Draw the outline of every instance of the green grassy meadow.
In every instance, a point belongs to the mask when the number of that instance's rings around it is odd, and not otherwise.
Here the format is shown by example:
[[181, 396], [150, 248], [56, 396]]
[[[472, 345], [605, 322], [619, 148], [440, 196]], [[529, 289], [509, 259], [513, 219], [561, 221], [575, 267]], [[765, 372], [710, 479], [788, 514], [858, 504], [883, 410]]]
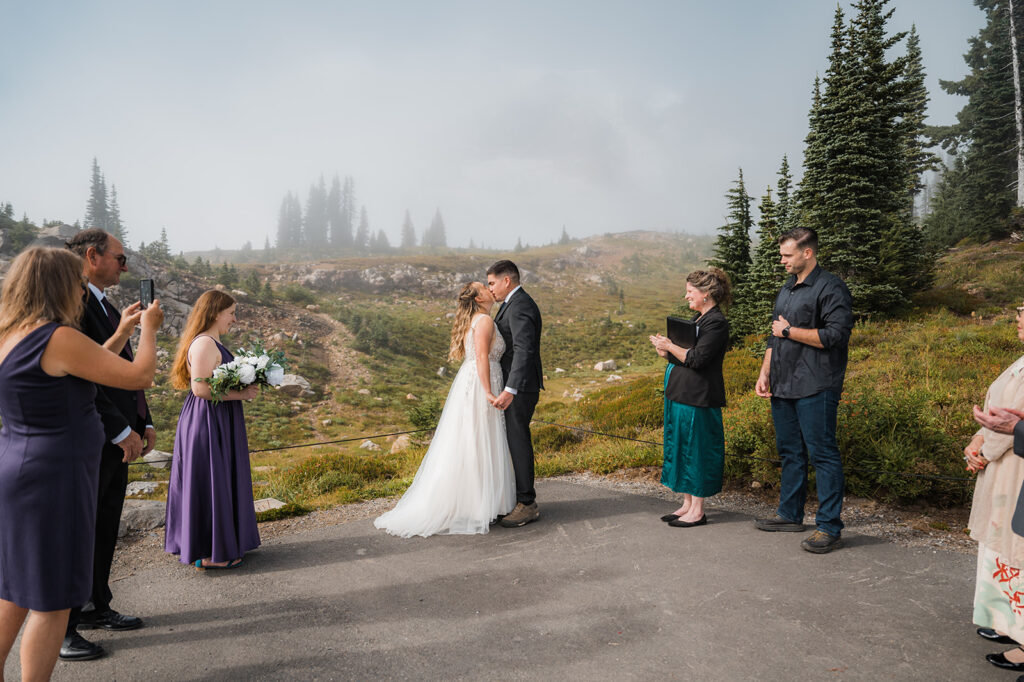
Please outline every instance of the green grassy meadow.
[[[940, 260], [934, 288], [919, 296], [915, 308], [897, 319], [860, 321], [854, 329], [838, 430], [850, 494], [886, 501], [921, 501], [952, 506], [969, 502], [970, 485], [927, 477], [967, 478], [960, 452], [973, 431], [970, 406], [983, 400], [986, 386], [1024, 350], [1016, 336], [1012, 309], [1024, 299], [1024, 275], [1020, 266], [1024, 245], [1002, 242], [954, 250]], [[547, 382], [535, 418], [657, 443], [661, 438], [663, 365], [646, 338], [663, 327], [664, 316], [682, 311], [685, 275], [709, 256], [710, 238], [630, 233], [528, 250], [513, 256], [522, 269], [542, 275], [524, 282], [544, 313], [542, 348]], [[320, 312], [341, 323], [350, 336], [344, 341], [332, 335], [302, 337], [285, 345], [294, 370], [314, 384], [315, 397], [294, 399], [269, 391], [245, 407], [251, 450], [412, 430], [430, 424], [440, 409], [455, 369], [445, 363], [453, 301], [406, 292], [378, 295], [346, 290], [313, 295]], [[422, 434], [413, 434], [414, 446], [392, 456], [389, 439], [377, 439], [381, 451], [359, 449], [361, 438], [350, 442], [255, 453], [252, 458], [255, 497], [273, 496], [290, 504], [283, 514], [401, 493], [410, 484], [426, 448]], [[779, 481], [769, 404], [752, 393], [760, 362], [761, 339], [749, 338], [727, 354], [725, 370], [729, 406], [725, 410], [727, 478], [771, 488]], [[661, 447], [585, 434], [540, 423], [533, 428], [539, 476], [588, 471], [606, 474], [623, 468], [661, 466]], [[391, 258], [428, 271], [482, 272], [496, 255], [460, 253]], [[159, 431], [158, 448], [169, 451], [183, 395], [160, 382], [149, 394]], [[360, 378], [338, 383], [325, 359], [332, 344], [348, 346], [350, 361], [359, 363]], [[131, 478], [167, 479], [168, 471], [135, 465]], [[595, 372], [593, 364], [611, 358], [619, 365], [614, 372]], [[381, 260], [351, 260], [343, 267], [367, 267]], [[584, 258], [573, 254], [582, 244], [591, 248]]]

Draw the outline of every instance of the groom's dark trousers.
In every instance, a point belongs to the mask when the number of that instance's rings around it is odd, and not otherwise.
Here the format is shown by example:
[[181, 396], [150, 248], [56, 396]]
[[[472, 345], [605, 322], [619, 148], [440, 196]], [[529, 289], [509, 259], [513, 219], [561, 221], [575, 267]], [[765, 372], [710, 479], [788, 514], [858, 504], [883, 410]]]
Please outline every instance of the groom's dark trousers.
[[495, 323], [506, 345], [506, 350], [500, 360], [505, 386], [517, 392], [505, 413], [507, 438], [516, 479], [517, 502], [527, 505], [534, 503], [536, 495], [534, 485], [534, 455], [530, 430], [530, 423], [539, 398], [539, 392], [543, 387], [543, 377], [540, 353], [540, 339], [542, 328], [541, 314], [535, 302], [522, 288], [512, 292], [495, 317]]

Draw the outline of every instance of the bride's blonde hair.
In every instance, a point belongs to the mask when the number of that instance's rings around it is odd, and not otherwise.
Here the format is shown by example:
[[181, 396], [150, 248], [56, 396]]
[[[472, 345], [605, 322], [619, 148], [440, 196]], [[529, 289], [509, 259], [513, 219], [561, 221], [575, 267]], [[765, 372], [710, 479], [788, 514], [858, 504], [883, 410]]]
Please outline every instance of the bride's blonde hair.
[[476, 300], [484, 285], [478, 282], [469, 282], [462, 287], [457, 298], [457, 306], [451, 336], [448, 358], [449, 362], [461, 361], [465, 356], [465, 337], [470, 328], [474, 315], [484, 310]]

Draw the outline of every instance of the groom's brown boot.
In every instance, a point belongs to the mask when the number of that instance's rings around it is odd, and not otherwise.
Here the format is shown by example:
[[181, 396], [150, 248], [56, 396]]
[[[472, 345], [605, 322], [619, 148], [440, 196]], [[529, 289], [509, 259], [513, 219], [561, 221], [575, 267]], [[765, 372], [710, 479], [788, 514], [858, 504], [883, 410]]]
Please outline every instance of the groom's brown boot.
[[517, 503], [516, 507], [499, 522], [501, 526], [511, 528], [520, 527], [539, 519], [539, 509], [535, 502], [528, 505], [521, 503]]

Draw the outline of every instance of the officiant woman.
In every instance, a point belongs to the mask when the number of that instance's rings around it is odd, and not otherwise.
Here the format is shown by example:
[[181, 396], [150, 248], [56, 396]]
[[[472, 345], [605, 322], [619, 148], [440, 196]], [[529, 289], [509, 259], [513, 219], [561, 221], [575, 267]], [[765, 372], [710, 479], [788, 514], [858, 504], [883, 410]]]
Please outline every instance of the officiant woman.
[[668, 363], [665, 374], [664, 426], [662, 484], [683, 495], [683, 503], [676, 511], [660, 518], [673, 527], [688, 528], [707, 524], [703, 500], [721, 491], [724, 463], [724, 434], [721, 409], [725, 404], [723, 361], [729, 342], [729, 324], [719, 306], [731, 301], [731, 285], [728, 275], [720, 269], [711, 267], [687, 275], [685, 299], [696, 314], [693, 318], [698, 327], [696, 342], [691, 349], [682, 348], [660, 334], [651, 336], [650, 340], [659, 356], [666, 359], [673, 358], [680, 364]]

